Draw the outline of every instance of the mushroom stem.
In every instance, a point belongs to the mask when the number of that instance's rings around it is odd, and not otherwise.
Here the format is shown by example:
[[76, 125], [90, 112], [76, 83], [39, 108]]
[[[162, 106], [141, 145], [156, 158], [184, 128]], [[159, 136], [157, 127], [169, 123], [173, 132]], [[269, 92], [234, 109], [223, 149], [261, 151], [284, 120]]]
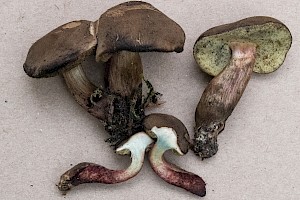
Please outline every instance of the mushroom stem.
[[219, 133], [221, 133], [224, 128], [226, 120], [231, 114], [242, 95], [251, 76], [255, 63], [256, 45], [252, 43], [235, 42], [231, 42], [229, 46], [232, 52], [232, 56], [229, 64], [220, 74], [213, 78], [203, 93], [197, 107], [195, 116], [196, 126], [194, 141], [194, 152], [199, 155], [202, 159], [211, 157], [218, 151], [217, 137]]
[[[71, 69], [67, 71], [64, 71], [62, 74], [65, 80], [67, 86], [77, 102], [80, 105], [89, 112], [89, 113], [102, 121], [107, 121], [107, 115], [109, 106], [111, 103], [111, 99], [109, 99], [106, 93], [105, 95], [103, 90], [98, 88], [88, 80], [84, 71], [81, 65], [78, 65], [78, 66]], [[96, 92], [94, 91], [98, 91], [97, 95], [92, 95]]]
[[[106, 64], [106, 72], [105, 76], [107, 88], [98, 88], [89, 81], [81, 65], [80, 65], [62, 73], [68, 87], [77, 102], [92, 115], [104, 122], [106, 129], [110, 135], [110, 138], [106, 140], [117, 147], [121, 142], [129, 138], [133, 134], [143, 130], [142, 121], [145, 115], [144, 113], [144, 109], [147, 104], [143, 103], [142, 94], [143, 68], [139, 53], [126, 51], [121, 51], [113, 54]], [[147, 96], [152, 99], [148, 101], [154, 101], [157, 94], [152, 88], [152, 93]]]
[[107, 77], [108, 85], [110, 92], [117, 94], [123, 97], [129, 97], [133, 95], [136, 91], [141, 92], [139, 89], [142, 85], [143, 72], [143, 68], [141, 60], [139, 53], [135, 52], [124, 51], [120, 51], [113, 54], [108, 63], [107, 69], [108, 71]]
[[144, 112], [144, 108], [142, 102], [142, 88], [143, 68], [142, 64], [141, 59], [138, 53], [134, 52], [125, 51], [121, 51], [113, 54], [106, 66], [107, 72], [106, 76], [108, 85], [107, 89], [109, 94], [113, 97], [113, 102], [111, 110], [108, 114], [108, 119], [105, 127], [108, 132], [111, 136], [107, 141], [111, 143], [115, 146], [117, 146], [123, 141], [129, 138], [133, 134], [143, 130], [142, 121], [145, 115]]
[[58, 185], [58, 189], [64, 194], [73, 187], [85, 183], [95, 183], [114, 184], [118, 183], [123, 182], [137, 175], [141, 168], [143, 164], [145, 152], [148, 147], [153, 141], [147, 134], [143, 132], [139, 132], [132, 136], [129, 140], [116, 150], [116, 153], [123, 155], [130, 154], [132, 162], [128, 168], [123, 170], [114, 170], [108, 169], [100, 165], [92, 163], [82, 163], [78, 164], [66, 172], [61, 176], [60, 181]]
[[164, 157], [164, 153], [168, 150], [173, 150], [180, 155], [184, 155], [177, 143], [177, 138], [176, 134], [172, 128], [162, 127], [160, 128], [154, 127], [150, 130], [157, 138], [157, 140], [153, 147], [150, 151], [149, 158], [151, 166], [156, 173], [165, 181], [170, 184], [180, 187], [192, 193], [202, 197], [206, 195], [205, 183], [202, 178], [195, 174], [186, 171], [180, 168], [173, 164], [167, 162]]

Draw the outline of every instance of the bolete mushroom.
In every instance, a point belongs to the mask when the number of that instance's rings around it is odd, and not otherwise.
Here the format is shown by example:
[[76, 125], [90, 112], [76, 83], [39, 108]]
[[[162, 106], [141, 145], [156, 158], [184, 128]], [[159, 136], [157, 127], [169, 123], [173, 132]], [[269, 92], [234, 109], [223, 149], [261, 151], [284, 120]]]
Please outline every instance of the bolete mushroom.
[[196, 109], [195, 118], [196, 124], [193, 151], [203, 159], [213, 156], [218, 151], [217, 136], [223, 130], [227, 119], [231, 114], [242, 95], [250, 78], [253, 71], [259, 73], [270, 73], [278, 69], [284, 61], [292, 42], [292, 37], [288, 28], [281, 22], [273, 18], [260, 16], [258, 17], [250, 17], [234, 23], [219, 26], [208, 30], [199, 37], [194, 46], [194, 58], [203, 71], [215, 77], [210, 82], [203, 93]]
[[[185, 34], [181, 27], [176, 23], [151, 5], [147, 3], [139, 1], [132, 1], [120, 4], [108, 10], [100, 16], [99, 20], [93, 22], [81, 20], [66, 24], [52, 31], [32, 45], [30, 49], [24, 65], [24, 70], [29, 76], [37, 78], [53, 76], [62, 72], [68, 86], [78, 103], [94, 116], [105, 123], [105, 128], [110, 135], [108, 141], [117, 147], [123, 141], [127, 139], [133, 134], [142, 130], [142, 121], [145, 115], [144, 112], [145, 107], [152, 101], [156, 101], [157, 93], [150, 88], [152, 92], [147, 95], [152, 97], [146, 98], [143, 102], [142, 93], [143, 69], [140, 57], [137, 52], [157, 51], [160, 52], [182, 52], [185, 39]], [[96, 55], [96, 60], [104, 63], [106, 71], [105, 80], [107, 84], [97, 89], [88, 79], [81, 68], [82, 62], [90, 55]]]
[[29, 50], [26, 60], [23, 66], [24, 70], [28, 76], [35, 78], [52, 77], [61, 73], [64, 77], [68, 86], [68, 87], [78, 103], [94, 116], [103, 121], [106, 121], [108, 112], [107, 109], [111, 103], [109, 98], [101, 98], [101, 101], [97, 101], [97, 104], [92, 102], [91, 96], [97, 88], [96, 86], [89, 81], [84, 72], [82, 67], [82, 63], [89, 55], [95, 55], [97, 43], [96, 32], [96, 27], [94, 22], [83, 20], [78, 21], [73, 21], [58, 27], [41, 38], [34, 43]]
[[[46, 35], [33, 44], [29, 51], [23, 67], [28, 75], [35, 78], [47, 77], [62, 74], [69, 89], [78, 103], [90, 113], [105, 123], [105, 127], [111, 136], [108, 140], [116, 147], [131, 136], [143, 130], [144, 109], [150, 103], [156, 100], [157, 93], [153, 89], [150, 83], [145, 81], [150, 90], [146, 98], [142, 100], [142, 91], [143, 69], [140, 57], [137, 52], [157, 51], [162, 52], [182, 52], [186, 34], [179, 25], [148, 3], [137, 1], [131, 1], [115, 6], [100, 16], [99, 20], [92, 22], [84, 20], [71, 22], [57, 28]], [[136, 173], [139, 167], [130, 168], [124, 171], [113, 171], [92, 163], [82, 163], [77, 165], [62, 176], [59, 186], [59, 190], [67, 190], [71, 187], [86, 182], [101, 182], [110, 183], [124, 181]], [[87, 77], [82, 67], [83, 62], [89, 56], [96, 56], [95, 60], [105, 65], [104, 85], [96, 87]], [[134, 145], [140, 146], [135, 142], [132, 147], [137, 155], [142, 155], [143, 149], [135, 150]], [[111, 175], [106, 178], [103, 173]], [[137, 158], [133, 157], [134, 164]]]
[[[121, 57], [127, 57], [128, 54], [134, 56], [136, 60], [140, 60], [139, 52], [149, 52], [153, 51], [162, 52], [182, 52], [185, 39], [185, 34], [181, 27], [171, 19], [155, 8], [151, 4], [139, 1], [130, 1], [118, 5], [111, 8], [101, 15], [98, 21], [98, 31], [97, 35], [98, 43], [96, 54], [96, 60], [109, 63], [107, 70], [109, 75], [107, 77], [114, 76], [108, 82], [108, 86], [112, 93], [121, 95], [114, 101], [118, 104], [114, 106], [114, 110], [110, 120], [107, 124], [106, 129], [111, 134], [110, 142], [117, 144], [136, 132], [142, 130], [142, 121], [145, 116], [144, 109], [151, 100], [156, 101], [155, 92], [149, 94], [152, 98], [145, 98], [146, 101], [142, 102], [141, 98], [142, 94], [142, 64], [139, 65], [139, 68], [132, 66], [133, 61], [127, 62]], [[137, 88], [126, 93], [129, 88], [127, 82], [132, 80], [136, 83]]]
[[179, 155], [183, 155], [187, 153], [189, 148], [190, 143], [189, 138], [188, 132], [186, 128], [182, 122], [178, 119], [170, 115], [154, 113], [147, 116], [144, 120], [144, 124], [145, 130], [151, 137], [156, 138], [156, 142], [149, 152], [149, 158], [152, 169], [166, 182], [184, 189], [190, 192], [199, 196], [205, 196], [206, 192], [205, 183], [202, 178], [195, 174], [188, 172], [173, 164], [167, 162], [164, 157], [164, 153], [169, 150], [172, 150]]
[[143, 132], [139, 132], [129, 138], [130, 139], [126, 142], [116, 150], [116, 153], [122, 155], [130, 155], [132, 161], [130, 165], [127, 169], [123, 170], [114, 170], [108, 169], [100, 165], [92, 163], [82, 163], [78, 164], [66, 172], [61, 176], [60, 181], [58, 185], [59, 190], [64, 194], [73, 187], [85, 183], [95, 183], [114, 184], [126, 181], [127, 180], [136, 176], [141, 169], [144, 161], [145, 152], [149, 146], [153, 141], [147, 134]]

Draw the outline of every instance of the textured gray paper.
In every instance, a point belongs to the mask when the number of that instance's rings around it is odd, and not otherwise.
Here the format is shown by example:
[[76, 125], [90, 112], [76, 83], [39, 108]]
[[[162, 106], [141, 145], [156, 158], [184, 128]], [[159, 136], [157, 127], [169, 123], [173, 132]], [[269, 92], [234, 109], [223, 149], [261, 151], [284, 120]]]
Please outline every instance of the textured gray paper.
[[[149, 0], [150, 3], [181, 25], [187, 35], [184, 53], [142, 53], [145, 77], [150, 80], [158, 91], [164, 94], [163, 99], [166, 103], [150, 111], [171, 114], [184, 121], [192, 137], [194, 124], [194, 112], [200, 97], [210, 78], [198, 69], [192, 55], [192, 48], [198, 36], [209, 28], [226, 23], [230, 23], [251, 16], [264, 15], [274, 17], [285, 23], [293, 34], [293, 44], [282, 67], [274, 73], [266, 75], [253, 75], [243, 96], [226, 124], [226, 128], [219, 137], [219, 152], [215, 157], [202, 161], [191, 152], [182, 158], [168, 152], [167, 159], [187, 170], [202, 176], [207, 184], [207, 193], [206, 200], [298, 200], [300, 196], [300, 70], [300, 32], [299, 19], [300, 1], [296, 0], [285, 1], [257, 0], [252, 1], [240, 0], [225, 1], [191, 0]], [[65, 196], [61, 195], [56, 187], [60, 175], [71, 166], [84, 161], [94, 162], [113, 169], [124, 169], [130, 162], [129, 157], [116, 155], [104, 140], [108, 137], [101, 123], [91, 116], [76, 103], [66, 87], [61, 77], [42, 79], [32, 79], [25, 74], [22, 67], [29, 48], [35, 41], [53, 29], [69, 21], [80, 19], [95, 20], [109, 8], [124, 1], [116, 0], [106, 1], [102, 0], [78, 1], [67, 0], [11, 1], [0, 0], [0, 65], [1, 69], [0, 78], [1, 93], [0, 98], [0, 169], [0, 199], [12, 200], [69, 199], [124, 199], [128, 200], [143, 199], [198, 199], [198, 197], [164, 182], [153, 172], [147, 160], [140, 173], [134, 178], [125, 183], [114, 185], [90, 184], [79, 186]]]

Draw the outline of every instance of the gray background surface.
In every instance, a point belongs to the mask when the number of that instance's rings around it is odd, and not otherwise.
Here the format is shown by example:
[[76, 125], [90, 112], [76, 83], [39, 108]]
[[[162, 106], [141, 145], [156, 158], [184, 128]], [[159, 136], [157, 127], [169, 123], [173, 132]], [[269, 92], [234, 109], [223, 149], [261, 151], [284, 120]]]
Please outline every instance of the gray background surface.
[[[274, 17], [285, 23], [293, 34], [293, 44], [285, 62], [281, 68], [272, 74], [264, 75], [254, 74], [242, 98], [227, 123], [225, 131], [219, 136], [219, 152], [215, 157], [202, 161], [191, 152], [182, 158], [168, 153], [167, 158], [183, 168], [202, 176], [207, 183], [207, 200], [263, 200], [267, 199], [288, 200], [298, 200], [300, 196], [300, 79], [300, 48], [299, 44], [300, 32], [299, 20], [300, 14], [300, 0], [257, 1], [235, 0], [230, 1], [186, 0], [166, 1], [149, 0], [150, 3], [181, 25], [186, 34], [185, 50], [182, 54], [142, 53], [145, 77], [149, 79], [158, 91], [164, 94], [163, 99], [167, 103], [150, 111], [171, 114], [181, 119], [186, 125], [191, 135], [193, 135], [194, 111], [200, 97], [210, 78], [200, 71], [193, 59], [192, 50], [194, 42], [201, 33], [214, 26], [239, 20], [249, 16], [264, 15]], [[1, 69], [0, 78], [0, 158], [0, 199], [68, 199], [72, 200], [79, 199], [198, 199], [198, 197], [164, 182], [152, 171], [147, 160], [139, 175], [125, 183], [114, 185], [103, 185], [99, 184], [83, 185], [73, 190], [66, 196], [62, 196], [55, 186], [61, 174], [73, 165], [83, 161], [94, 162], [113, 169], [125, 168], [130, 162], [130, 158], [116, 155], [104, 140], [108, 136], [101, 124], [78, 105], [68, 91], [61, 77], [42, 79], [33, 79], [25, 75], [22, 67], [29, 48], [35, 41], [51, 30], [69, 21], [80, 19], [95, 20], [109, 8], [124, 1], [115, 0], [107, 1], [95, 0], [83, 1], [59, 0], [19, 1], [15, 0], [7, 1], [0, 0], [0, 65]]]

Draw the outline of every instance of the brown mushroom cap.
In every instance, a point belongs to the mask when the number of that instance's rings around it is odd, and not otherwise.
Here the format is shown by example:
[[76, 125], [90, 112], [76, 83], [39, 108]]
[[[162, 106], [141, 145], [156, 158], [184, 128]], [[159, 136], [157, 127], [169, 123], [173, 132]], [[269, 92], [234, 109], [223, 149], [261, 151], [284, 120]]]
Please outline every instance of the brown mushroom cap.
[[82, 20], [80, 21], [74, 21], [61, 26], [50, 32], [46, 35], [34, 43], [31, 47], [29, 51], [25, 62], [23, 67], [26, 73], [30, 76], [35, 78], [55, 76], [62, 70], [67, 67], [67, 68], [71, 68], [76, 66], [87, 56], [95, 53], [95, 49], [97, 44], [94, 22]]
[[159, 52], [182, 52], [185, 39], [185, 35], [184, 32], [180, 26], [150, 4], [139, 1], [130, 1], [118, 5], [108, 10], [102, 15], [98, 21], [98, 30], [102, 30], [97, 33], [98, 41], [98, 45], [96, 55], [96, 61], [107, 61], [112, 53], [123, 50], [138, 52], [158, 51]]
[[187, 130], [185, 126], [180, 120], [173, 116], [165, 114], [156, 113], [148, 115], [144, 118], [143, 125], [146, 132], [149, 132], [152, 128], [156, 126], [157, 128], [166, 127], [171, 128], [176, 132], [177, 136], [177, 141], [182, 153], [186, 154], [188, 151], [190, 138]]
[[229, 63], [231, 56], [231, 51], [229, 47], [229, 42], [250, 42], [256, 44], [257, 46], [256, 62], [254, 68], [254, 72], [261, 73], [269, 73], [274, 71], [281, 66], [292, 43], [292, 37], [290, 32], [284, 24], [276, 19], [269, 17], [257, 16], [244, 19], [236, 22], [215, 27], [205, 32], [199, 37], [194, 46], [194, 56], [201, 69], [208, 74], [215, 76], [221, 72]]

